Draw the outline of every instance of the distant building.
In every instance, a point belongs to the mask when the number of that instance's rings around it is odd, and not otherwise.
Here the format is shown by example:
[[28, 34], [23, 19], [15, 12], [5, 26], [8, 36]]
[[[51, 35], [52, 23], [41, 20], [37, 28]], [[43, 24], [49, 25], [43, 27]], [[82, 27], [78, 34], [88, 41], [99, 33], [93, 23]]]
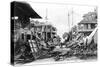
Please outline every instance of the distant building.
[[97, 12], [95, 11], [93, 12], [89, 12], [83, 16], [83, 20], [82, 21], [78, 23], [78, 33], [83, 33], [85, 37], [86, 36], [90, 35], [90, 34], [97, 26]]

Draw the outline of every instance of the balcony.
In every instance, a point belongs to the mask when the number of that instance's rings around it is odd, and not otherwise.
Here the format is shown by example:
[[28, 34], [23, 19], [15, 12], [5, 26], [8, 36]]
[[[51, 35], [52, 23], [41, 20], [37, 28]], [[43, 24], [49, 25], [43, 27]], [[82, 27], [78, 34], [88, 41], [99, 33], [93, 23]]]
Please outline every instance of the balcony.
[[78, 32], [83, 32], [83, 33], [87, 32], [91, 32], [95, 29], [79, 29]]

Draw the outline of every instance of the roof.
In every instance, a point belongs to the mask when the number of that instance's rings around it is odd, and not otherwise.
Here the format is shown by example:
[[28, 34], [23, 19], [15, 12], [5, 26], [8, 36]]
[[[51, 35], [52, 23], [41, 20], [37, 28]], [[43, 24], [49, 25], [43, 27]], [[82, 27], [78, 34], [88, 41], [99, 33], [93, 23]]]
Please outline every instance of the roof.
[[32, 8], [29, 4], [25, 2], [24, 2], [15, 1], [11, 2], [11, 13], [14, 13], [10, 15], [13, 16], [11, 17], [18, 16], [19, 18], [23, 18], [24, 16], [34, 18], [41, 18]]
[[88, 12], [86, 15], [85, 13], [83, 17], [86, 17], [94, 15], [97, 16], [97, 13], [95, 12]]
[[84, 20], [82, 20], [77, 24], [97, 24], [97, 12], [93, 11], [95, 12], [89, 12], [86, 14], [84, 14], [83, 19]]

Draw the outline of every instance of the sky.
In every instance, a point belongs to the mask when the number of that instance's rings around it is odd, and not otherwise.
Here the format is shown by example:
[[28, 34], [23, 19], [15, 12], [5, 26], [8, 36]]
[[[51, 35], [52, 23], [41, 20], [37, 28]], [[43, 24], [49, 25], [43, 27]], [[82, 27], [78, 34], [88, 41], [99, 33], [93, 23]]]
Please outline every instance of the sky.
[[[76, 5], [62, 4], [47, 3], [40, 3], [28, 2], [32, 7], [42, 18], [41, 22], [42, 21], [45, 21], [46, 14], [48, 18], [48, 22], [45, 23], [50, 23], [51, 24], [57, 28], [57, 33], [62, 39], [62, 36], [64, 32], [68, 32], [71, 28], [73, 26], [80, 22], [82, 20], [82, 16], [87, 13], [90, 12], [94, 11], [95, 7], [96, 6], [87, 6], [83, 5], [85, 6], [81, 5]], [[69, 18], [68, 16], [69, 13]]]

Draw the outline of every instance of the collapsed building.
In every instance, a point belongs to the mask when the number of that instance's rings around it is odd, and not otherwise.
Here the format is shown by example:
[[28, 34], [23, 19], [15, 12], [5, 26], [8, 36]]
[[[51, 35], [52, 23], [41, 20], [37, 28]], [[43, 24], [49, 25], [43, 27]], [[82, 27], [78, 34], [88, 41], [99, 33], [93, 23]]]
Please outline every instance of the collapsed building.
[[34, 25], [32, 26], [34, 27], [28, 26], [31, 27], [30, 29], [27, 27], [22, 30], [24, 30], [21, 34], [22, 39], [25, 41], [27, 41], [24, 39], [31, 39], [35, 40], [35, 39], [34, 35], [35, 36], [38, 38], [46, 41], [50, 39], [51, 38], [52, 38], [56, 35], [56, 31], [57, 31], [55, 27], [54, 28], [51, 24], [47, 24], [44, 22], [42, 23], [40, 22], [37, 24], [34, 23], [39, 21], [35, 21], [30, 23], [32, 24], [30, 25]]
[[24, 28], [30, 23], [30, 19], [28, 18], [43, 18], [39, 16], [31, 7], [28, 3], [24, 2], [13, 1], [12, 3], [11, 1], [11, 64], [15, 64], [14, 63], [16, 59], [17, 58], [18, 58], [22, 55], [21, 51], [25, 50], [22, 48], [26, 47], [23, 45], [26, 44], [22, 41], [20, 39], [21, 33], [20, 35], [21, 31], [25, 31], [22, 29]]
[[[81, 20], [78, 24], [78, 25], [73, 26], [70, 32], [68, 33], [69, 35], [69, 41], [63, 43], [65, 44], [67, 48], [70, 48], [69, 54], [70, 52], [71, 56], [75, 56], [79, 58], [82, 58], [87, 59], [93, 57], [97, 58], [97, 40], [98, 42], [97, 33], [97, 29], [98, 31], [97, 26], [97, 11], [96, 10], [93, 12], [89, 12], [83, 16], [82, 22]], [[65, 41], [68, 39], [68, 36], [67, 39]], [[68, 54], [67, 55], [68, 57]]]
[[[11, 3], [11, 8], [12, 12], [11, 17], [11, 64], [15, 64], [20, 62], [24, 63], [25, 62], [32, 61], [38, 58], [42, 58], [40, 56], [44, 57], [43, 56], [44, 53], [47, 54], [47, 51], [46, 51], [43, 53], [41, 49], [45, 46], [44, 45], [45, 43], [47, 47], [47, 43], [49, 39], [50, 40], [56, 36], [57, 34], [56, 35], [57, 29], [55, 27], [50, 24], [48, 24], [44, 22], [35, 21], [31, 21], [30, 18], [34, 19], [39, 18], [41, 19], [41, 17], [33, 10], [29, 4], [22, 2], [17, 2], [15, 1]], [[41, 46], [41, 41], [44, 42]], [[51, 49], [47, 48], [45, 49], [49, 50]]]

